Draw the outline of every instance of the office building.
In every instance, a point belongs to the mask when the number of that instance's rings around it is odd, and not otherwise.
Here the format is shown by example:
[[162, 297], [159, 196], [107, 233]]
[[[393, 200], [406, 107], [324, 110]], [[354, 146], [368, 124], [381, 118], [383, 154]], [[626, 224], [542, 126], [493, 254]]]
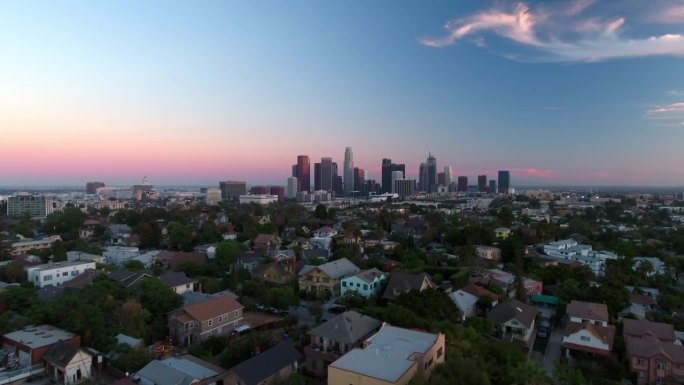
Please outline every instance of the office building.
[[310, 176], [311, 172], [310, 167], [310, 160], [308, 155], [299, 155], [297, 158], [297, 179], [298, 177], [300, 191], [304, 191], [308, 192], [311, 191], [311, 180]]
[[264, 194], [269, 194], [269, 187], [267, 186], [252, 186], [249, 190], [249, 194], [259, 195]]
[[283, 201], [285, 196], [285, 187], [283, 186], [270, 186], [269, 193], [271, 195], [272, 195], [278, 196], [278, 201]]
[[404, 172], [400, 171], [393, 171], [391, 177], [392, 188], [390, 192], [392, 193], [396, 193], [396, 183], [395, 185], [396, 180], [404, 179]]
[[496, 193], [497, 189], [497, 184], [496, 180], [490, 180], [489, 183], [489, 192], [492, 193]]
[[381, 186], [374, 180], [366, 180], [365, 182], [365, 186], [364, 190], [366, 195], [375, 194], [381, 191]]
[[353, 171], [354, 185], [354, 190], [352, 190], [352, 196], [362, 196], [366, 195], [365, 186], [365, 171], [363, 168], [355, 167]]
[[481, 192], [487, 192], [488, 187], [487, 184], [487, 176], [485, 175], [479, 175], [478, 178], [478, 191]]
[[437, 169], [436, 158], [431, 155], [430, 153], [425, 163], [421, 163], [419, 167], [419, 185], [420, 190], [429, 193], [437, 191]]
[[468, 188], [468, 177], [466, 176], [459, 176], [457, 180], [457, 191], [460, 192], [466, 192]]
[[508, 193], [510, 186], [510, 172], [505, 170], [501, 170], [503, 171], [498, 171], [498, 193], [503, 194], [508, 194]]
[[32, 218], [40, 217], [43, 218], [50, 214], [54, 211], [53, 198], [42, 195], [31, 195], [27, 193], [20, 193], [16, 195], [8, 197], [7, 202], [7, 215], [11, 217], [20, 217], [24, 215], [28, 215]]
[[105, 187], [105, 183], [103, 182], [99, 182], [96, 181], [92, 182], [87, 182], [86, 185], [86, 193], [89, 194], [97, 194], [97, 189], [100, 188]]
[[221, 190], [218, 188], [207, 188], [205, 194], [205, 203], [208, 205], [213, 205], [218, 204], [221, 200]]
[[241, 195], [245, 195], [247, 192], [246, 186], [246, 182], [242, 181], [223, 181], [219, 183], [219, 187], [221, 191], [221, 197], [223, 201], [238, 201], [240, 196]]
[[402, 175], [401, 179], [405, 178], [405, 165], [392, 163], [391, 159], [385, 157], [382, 161], [382, 169], [381, 184], [382, 182], [381, 191], [383, 193], [391, 193], [393, 188], [392, 172], [397, 171], [401, 171]]
[[445, 181], [445, 173], [443, 172], [439, 172], [437, 175], [437, 185], [440, 186], [446, 186]]
[[355, 188], [353, 171], [354, 171], [353, 155], [351, 147], [346, 147], [345, 151], [344, 160], [344, 193], [347, 195], [351, 195]]
[[321, 190], [321, 164], [321, 162], [314, 163], [314, 191], [318, 191]]
[[403, 199], [404, 198], [409, 197], [415, 194], [415, 189], [416, 181], [413, 179], [397, 179], [393, 182], [395, 183], [393, 193], [397, 193], [399, 197]]
[[320, 168], [321, 178], [321, 183], [320, 190], [327, 191], [332, 191], [333, 189], [332, 185], [333, 181], [333, 165], [332, 158], [328, 157], [323, 157], [325, 158], [321, 158], [321, 164]]
[[287, 183], [286, 198], [291, 199], [295, 199], [297, 196], [297, 192], [301, 190], [299, 188], [298, 179], [295, 177], [290, 177], [287, 179]]
[[448, 187], [451, 185], [452, 181], [452, 170], [451, 166], [445, 166], [444, 169], [444, 186]]

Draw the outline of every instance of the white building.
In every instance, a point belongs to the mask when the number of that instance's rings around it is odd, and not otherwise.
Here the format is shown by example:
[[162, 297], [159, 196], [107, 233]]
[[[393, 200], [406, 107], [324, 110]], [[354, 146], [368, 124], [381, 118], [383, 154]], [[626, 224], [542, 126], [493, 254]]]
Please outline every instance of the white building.
[[52, 285], [56, 286], [64, 283], [82, 274], [87, 270], [93, 270], [97, 268], [95, 262], [83, 261], [76, 261], [74, 262], [61, 262], [44, 264], [27, 268], [28, 280], [36, 286], [41, 288]]
[[381, 288], [381, 282], [386, 278], [386, 274], [375, 268], [368, 270], [362, 271], [354, 275], [342, 278], [341, 283], [341, 297], [351, 292], [354, 292], [365, 299], [375, 295], [378, 295]]
[[217, 188], [208, 188], [206, 191], [205, 199], [205, 203], [208, 205], [214, 205], [218, 204], [221, 200], [221, 190]]
[[286, 198], [291, 199], [297, 198], [298, 186], [298, 179], [295, 177], [289, 177], [287, 180]]
[[85, 261], [99, 263], [105, 263], [105, 257], [103, 256], [77, 251], [67, 251], [67, 260], [71, 262], [78, 261]]
[[576, 241], [571, 239], [567, 239], [548, 243], [544, 245], [544, 252], [550, 257], [561, 260], [578, 262], [582, 265], [589, 267], [596, 276], [600, 276], [604, 275], [606, 266], [606, 261], [610, 259], [617, 259], [618, 255], [612, 252], [606, 251], [593, 251], [591, 245], [586, 245], [580, 244]]
[[239, 203], [241, 204], [258, 203], [256, 204], [266, 205], [270, 203], [278, 202], [278, 195], [258, 194], [259, 195], [254, 195], [239, 195]]
[[61, 241], [61, 237], [58, 235], [53, 235], [42, 239], [23, 241], [12, 243], [11, 248], [10, 254], [14, 256], [28, 253], [31, 250], [36, 250], [47, 249], [51, 248], [56, 241]]
[[113, 246], [109, 246], [104, 248], [103, 255], [105, 258], [106, 263], [116, 266], [121, 266], [127, 261], [136, 257], [140, 254], [138, 247]]
[[645, 274], [649, 277], [656, 275], [665, 275], [668, 273], [668, 269], [663, 261], [656, 257], [635, 257], [633, 260], [633, 269], [636, 270], [643, 264], [647, 262], [650, 263], [650, 269]]

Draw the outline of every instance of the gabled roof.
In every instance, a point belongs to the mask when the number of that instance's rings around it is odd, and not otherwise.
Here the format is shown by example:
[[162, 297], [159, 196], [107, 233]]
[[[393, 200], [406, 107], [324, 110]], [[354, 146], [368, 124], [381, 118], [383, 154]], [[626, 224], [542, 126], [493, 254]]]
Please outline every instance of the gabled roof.
[[197, 280], [190, 278], [183, 272], [173, 272], [169, 271], [159, 276], [160, 280], [170, 287], [175, 287], [183, 285], [191, 284], [197, 282]]
[[661, 323], [649, 321], [645, 319], [640, 320], [624, 319], [623, 322], [623, 333], [625, 340], [629, 337], [643, 337], [647, 335], [651, 335], [662, 341], [666, 341], [671, 342], [675, 341], [674, 328], [672, 324]]
[[244, 385], [256, 385], [279, 372], [282, 369], [293, 364], [303, 356], [290, 344], [286, 342], [282, 342], [277, 345], [229, 369], [236, 374]]
[[607, 305], [595, 303], [574, 300], [569, 304], [567, 305], [566, 310], [567, 315], [571, 317], [608, 322], [609, 318]]
[[499, 299], [498, 295], [483, 287], [472, 282], [467, 285], [461, 289], [461, 290], [478, 298], [483, 297], [488, 297], [495, 301]]
[[305, 249], [301, 251], [302, 255], [302, 259], [309, 260], [309, 261], [315, 259], [328, 259], [330, 253], [326, 250], [321, 248], [317, 248], [315, 249]]
[[316, 267], [324, 273], [329, 277], [333, 279], [339, 278], [347, 275], [354, 274], [360, 270], [356, 265], [346, 258], [341, 258], [341, 259], [329, 262], [325, 264]]
[[647, 335], [641, 338], [637, 337], [627, 337], [626, 341], [625, 341], [628, 353], [632, 356], [647, 358], [658, 356], [663, 356], [667, 358], [678, 365], [684, 365], [684, 346], [675, 344], [670, 342], [665, 342], [658, 340], [654, 335]]
[[67, 343], [62, 340], [59, 340], [51, 347], [49, 351], [45, 354], [44, 359], [49, 363], [56, 367], [63, 368], [67, 366], [78, 352], [80, 349]]
[[189, 385], [197, 381], [213, 377], [223, 372], [222, 369], [191, 356], [187, 355], [176, 358], [169, 358], [161, 361], [157, 360], [153, 360], [137, 372], [134, 378], [143, 378], [152, 383], [162, 385]]
[[243, 308], [243, 306], [233, 298], [226, 296], [220, 296], [207, 301], [188, 306], [183, 309], [186, 313], [196, 320], [203, 321], [211, 319], [223, 314], [230, 313]]
[[271, 234], [258, 234], [253, 241], [254, 244], [267, 244], [273, 240], [276, 240], [277, 238], [275, 235]]
[[382, 272], [376, 268], [372, 268], [372, 269], [362, 271], [354, 275], [354, 277], [356, 277], [362, 281], [367, 283], [371, 283], [375, 281], [376, 278], [383, 276], [383, 272]]
[[331, 340], [348, 344], [355, 344], [361, 339], [381, 326], [382, 322], [374, 318], [363, 315], [355, 311], [347, 311], [318, 326], [310, 331], [309, 334], [331, 339]]
[[532, 328], [537, 312], [536, 307], [525, 304], [518, 300], [514, 299], [512, 300], [500, 303], [488, 313], [487, 318], [497, 324], [502, 324], [514, 319], [529, 329]]
[[436, 288], [437, 286], [432, 280], [429, 274], [425, 273], [418, 274], [414, 274], [399, 272], [391, 274], [387, 287], [383, 296], [383, 298], [392, 299], [396, 298], [397, 294], [395, 292], [401, 293], [412, 290], [421, 290], [424, 283], [430, 288]]
[[615, 326], [611, 325], [605, 326], [594, 324], [588, 321], [585, 321], [580, 323], [576, 322], [569, 322], [564, 332], [564, 336], [569, 336], [576, 333], [581, 330], [586, 330], [593, 334], [596, 337], [609, 346], [609, 350], [612, 350], [615, 333]]
[[150, 270], [143, 270], [134, 272], [125, 270], [117, 270], [110, 273], [107, 277], [120, 283], [125, 287], [130, 287], [135, 284], [141, 279], [145, 277], [152, 277], [154, 273]]

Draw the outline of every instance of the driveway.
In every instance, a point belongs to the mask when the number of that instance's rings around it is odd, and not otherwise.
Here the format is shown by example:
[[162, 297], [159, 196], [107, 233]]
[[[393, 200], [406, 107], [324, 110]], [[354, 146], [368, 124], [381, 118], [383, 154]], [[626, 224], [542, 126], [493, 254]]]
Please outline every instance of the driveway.
[[549, 338], [544, 357], [543, 366], [547, 371], [550, 376], [553, 376], [553, 372], [555, 365], [559, 360], [561, 356], [561, 348], [564, 329], [553, 329]]

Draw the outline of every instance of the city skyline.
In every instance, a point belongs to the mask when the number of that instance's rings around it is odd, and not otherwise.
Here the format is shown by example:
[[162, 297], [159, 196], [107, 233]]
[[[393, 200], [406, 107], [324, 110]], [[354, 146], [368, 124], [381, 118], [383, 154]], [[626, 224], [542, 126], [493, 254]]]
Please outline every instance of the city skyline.
[[581, 0], [548, 4], [539, 2], [435, 2], [430, 5], [381, 1], [368, 4], [291, 2], [242, 3], [238, 2], [172, 3], [158, 1], [94, 3], [76, 0], [58, 4], [27, 1], [0, 2], [0, 43], [3, 47], [0, 74], [0, 123], [3, 144], [0, 186], [80, 185], [97, 179], [111, 185], [133, 184], [146, 174], [154, 184], [212, 185], [222, 180], [244, 180], [251, 184], [285, 185], [296, 155], [307, 154], [312, 162], [330, 156], [342, 169], [345, 146], [354, 149], [353, 165], [365, 170], [365, 179], [381, 180], [383, 157], [406, 165], [406, 177], [418, 179], [418, 167], [430, 152], [438, 159], [438, 170], [451, 165], [454, 177], [486, 175], [492, 179], [499, 170], [510, 170], [513, 185], [634, 185], [677, 186], [684, 184], [683, 156], [678, 145], [684, 138], [684, 5], [667, 0], [656, 3]]

